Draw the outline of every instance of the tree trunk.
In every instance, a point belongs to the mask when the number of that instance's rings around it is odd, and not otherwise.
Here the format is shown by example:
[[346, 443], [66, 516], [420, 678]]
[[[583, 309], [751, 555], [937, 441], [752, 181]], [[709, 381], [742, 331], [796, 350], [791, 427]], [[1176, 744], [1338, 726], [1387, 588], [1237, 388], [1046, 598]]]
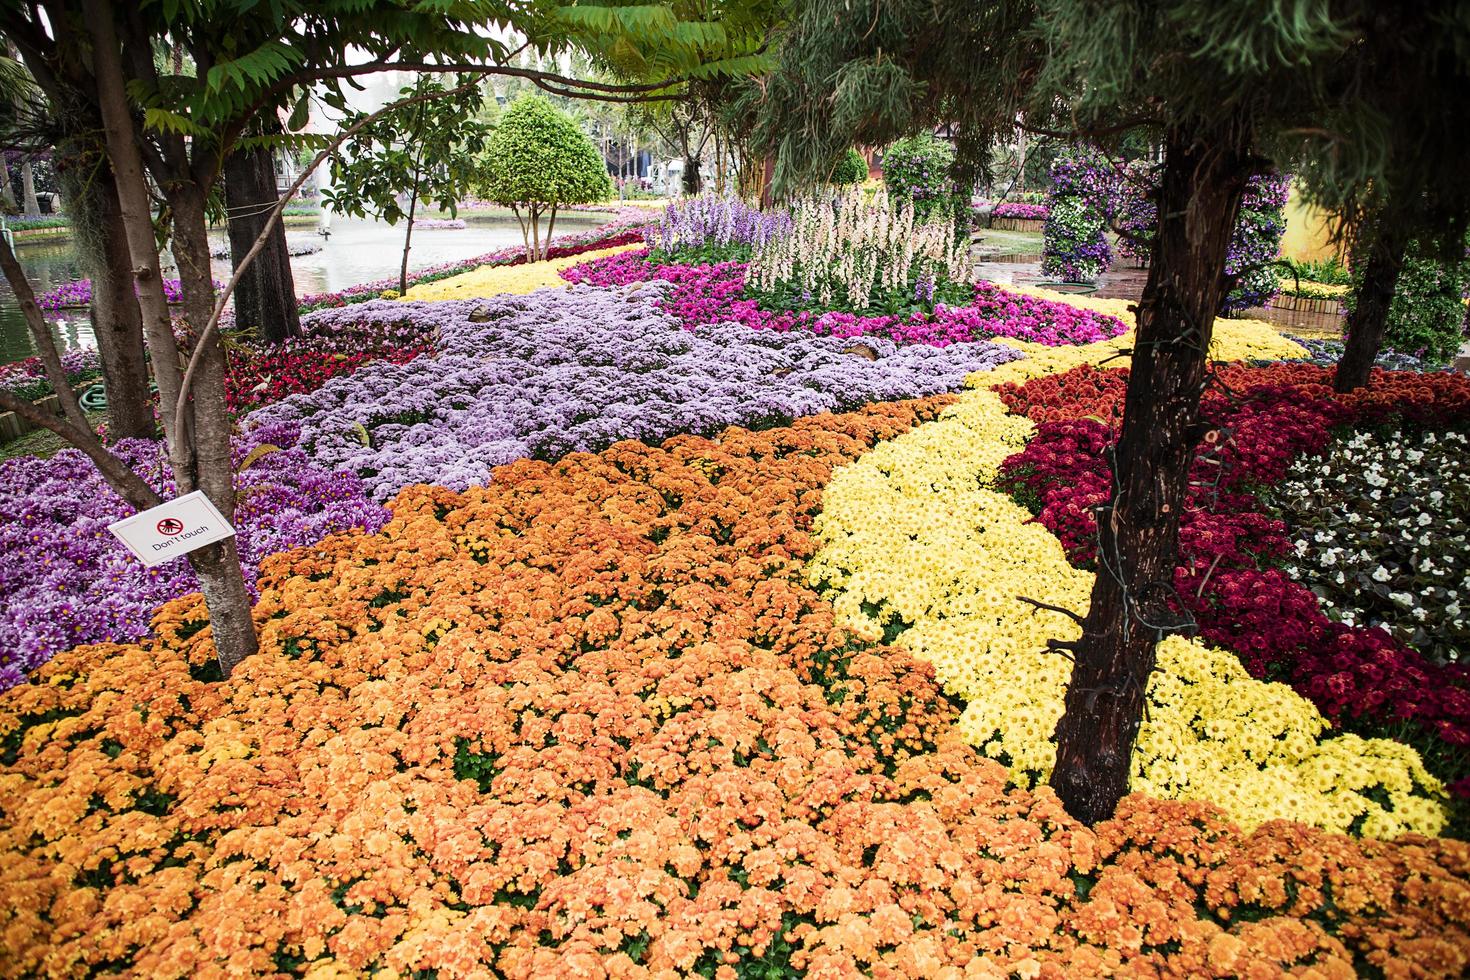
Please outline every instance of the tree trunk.
[[1385, 334], [1392, 301], [1403, 265], [1407, 248], [1407, 237], [1385, 228], [1374, 231], [1367, 245], [1362, 278], [1358, 285], [1351, 312], [1346, 317], [1344, 350], [1336, 370], [1335, 388], [1338, 393], [1345, 393], [1366, 386]]
[[0, 186], [0, 201], [3, 205], [6, 213], [13, 214], [19, 211], [19, 205], [15, 195], [12, 178], [8, 166], [8, 159], [11, 154], [7, 152], [3, 158], [4, 168], [4, 179]]
[[[192, 387], [197, 487], [201, 488], [227, 520], [234, 521], [235, 504], [231, 442], [232, 421], [224, 403], [226, 356], [217, 331], [203, 340], [204, 349]], [[258, 650], [258, 642], [251, 615], [251, 599], [243, 577], [235, 538], [231, 537], [189, 554], [205, 598], [222, 673], [227, 678], [238, 663]], [[197, 335], [209, 323], [213, 310], [215, 295], [210, 268], [205, 209], [206, 192], [191, 182], [175, 182], [168, 199], [173, 214], [174, 252], [178, 265], [186, 320]], [[165, 410], [172, 410], [172, 402], [164, 401]]]
[[557, 206], [554, 201], [551, 206], [548, 225], [544, 242], [544, 247], [546, 255], [548, 258], [551, 245], [557, 214]]
[[[112, 5], [105, 0], [83, 0], [84, 17], [93, 42], [93, 60], [108, 152], [117, 182], [118, 198], [138, 287], [144, 328], [153, 360], [171, 466], [179, 495], [200, 487], [228, 519], [235, 512], [229, 449], [229, 418], [224, 406], [223, 385], [224, 356], [216, 335], [210, 342], [196, 378], [192, 408], [182, 418], [174, 411], [183, 385], [180, 358], [163, 292], [159, 260], [135, 123], [128, 105]], [[228, 677], [234, 666], [258, 649], [248, 599], [233, 537], [189, 554], [206, 599], [222, 674]], [[158, 182], [169, 189], [174, 228], [175, 252], [184, 289], [186, 317], [200, 329], [208, 321], [213, 293], [204, 220], [204, 192], [190, 181], [169, 179]]]
[[[108, 433], [111, 438], [154, 438], [156, 431], [139, 304], [135, 293], [127, 238], [118, 201], [117, 188], [109, 167], [102, 165], [94, 169], [89, 193], [70, 195], [74, 223], [87, 223], [95, 230], [96, 242], [80, 246], [92, 278], [92, 326], [97, 340], [107, 401]], [[84, 219], [76, 212], [89, 207], [96, 213]]]
[[25, 217], [35, 217], [41, 215], [34, 183], [32, 166], [28, 158], [22, 158], [20, 166], [24, 211]]
[[[244, 272], [234, 293], [236, 326], [240, 328], [256, 328], [261, 339], [275, 344], [301, 335], [300, 319], [283, 223], [278, 222], [273, 228], [265, 246]], [[270, 210], [278, 201], [273, 154], [268, 148], [235, 149], [224, 161], [225, 198], [229, 215], [228, 230], [232, 259], [236, 267], [253, 246], [268, 219]]]
[[539, 223], [540, 217], [539, 207], [533, 204], [529, 209], [530, 220], [532, 232], [532, 239], [533, 251], [527, 261], [539, 261], [542, 257]]
[[415, 181], [411, 194], [400, 271], [399, 293], [401, 297], [407, 290], [407, 274], [417, 201], [419, 195], [418, 176], [416, 173]]
[[700, 193], [702, 186], [700, 171], [700, 157], [696, 155], [686, 155], [684, 160], [683, 185], [683, 191], [686, 196], [696, 196]]
[[1069, 813], [1089, 825], [1110, 817], [1128, 788], [1133, 748], [1143, 716], [1148, 681], [1155, 664], [1155, 647], [1165, 634], [1184, 625], [1172, 599], [1179, 521], [1195, 446], [1202, 435], [1196, 423], [1214, 317], [1225, 289], [1224, 261], [1249, 170], [1248, 139], [1236, 129], [1216, 131], [1171, 131], [1165, 160], [1153, 261], [1137, 314], [1138, 324], [1121, 432], [1114, 455], [1114, 499], [1099, 511], [1099, 567], [1080, 641], [1070, 647], [1076, 655], [1063, 715], [1057, 727], [1057, 761], [1050, 782]]

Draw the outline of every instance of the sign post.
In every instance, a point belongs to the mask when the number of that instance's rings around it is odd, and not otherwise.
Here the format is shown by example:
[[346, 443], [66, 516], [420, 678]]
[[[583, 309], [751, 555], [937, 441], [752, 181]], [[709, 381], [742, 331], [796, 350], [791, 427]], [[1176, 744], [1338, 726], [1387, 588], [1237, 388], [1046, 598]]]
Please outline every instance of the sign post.
[[145, 566], [153, 567], [234, 535], [234, 529], [202, 491], [197, 490], [109, 525], [109, 529]]

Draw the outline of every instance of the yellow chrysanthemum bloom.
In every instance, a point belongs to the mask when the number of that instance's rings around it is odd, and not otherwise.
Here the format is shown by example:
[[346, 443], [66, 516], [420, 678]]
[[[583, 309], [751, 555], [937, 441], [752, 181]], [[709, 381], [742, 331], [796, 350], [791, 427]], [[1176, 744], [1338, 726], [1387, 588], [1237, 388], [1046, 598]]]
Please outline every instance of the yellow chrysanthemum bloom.
[[[895, 641], [934, 665], [945, 690], [969, 702], [958, 724], [967, 740], [1010, 767], [1015, 778], [1030, 785], [1045, 779], [1054, 762], [1053, 730], [1060, 716], [1071, 664], [1045, 647], [1048, 638], [1075, 639], [1080, 631], [1072, 619], [1026, 604], [1020, 595], [1085, 614], [1093, 574], [1071, 567], [1057, 538], [1007, 496], [989, 488], [1002, 461], [1022, 446], [1033, 430], [1030, 420], [1009, 415], [997, 395], [984, 388], [969, 390], [944, 416], [874, 450], [833, 475], [816, 528], [824, 545], [808, 570], [812, 582], [829, 585], [840, 619], [863, 636], [876, 639], [895, 624], [905, 625]], [[1316, 707], [1286, 686], [1252, 679], [1234, 655], [1176, 635], [1163, 640], [1149, 690], [1149, 712], [1135, 749], [1133, 787], [1161, 798], [1212, 800], [1247, 828], [1278, 817], [1386, 838], [1410, 831], [1436, 834], [1445, 823], [1441, 786], [1428, 774], [1414, 749], [1393, 741], [1332, 735]], [[1271, 347], [1256, 325], [1234, 320], [1220, 332], [1227, 351]]]
[[[996, 339], [1022, 350], [1028, 356], [971, 378], [971, 384], [989, 386], [1009, 382], [1021, 382], [1039, 376], [1063, 373], [1082, 364], [1106, 364], [1110, 367], [1128, 366], [1129, 359], [1126, 353], [1133, 345], [1136, 320], [1130, 308], [1135, 304], [1128, 300], [1091, 298], [1031, 287], [1007, 284], [1007, 291], [1043, 299], [1117, 317], [1130, 329], [1118, 337], [1085, 345], [1053, 347], [1005, 338]], [[1269, 324], [1256, 320], [1217, 318], [1214, 325], [1210, 353], [1212, 359], [1222, 361], [1298, 358], [1308, 356], [1304, 348], [1282, 336]]]
[[582, 253], [577, 255], [546, 261], [516, 265], [486, 266], [452, 277], [411, 287], [400, 298], [404, 301], [434, 301], [484, 298], [502, 294], [526, 294], [542, 288], [567, 286], [559, 273], [573, 265], [643, 247], [642, 242]]

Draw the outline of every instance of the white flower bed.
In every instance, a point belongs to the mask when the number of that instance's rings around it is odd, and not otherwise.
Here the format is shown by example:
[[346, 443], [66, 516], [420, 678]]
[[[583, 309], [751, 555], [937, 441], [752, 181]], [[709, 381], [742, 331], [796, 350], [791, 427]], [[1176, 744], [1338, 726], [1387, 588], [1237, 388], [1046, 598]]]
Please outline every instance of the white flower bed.
[[1405, 434], [1397, 431], [1388, 434], [1360, 433], [1334, 443], [1324, 457], [1299, 459], [1272, 497], [1296, 541], [1296, 558], [1285, 570], [1319, 596], [1326, 614], [1349, 625], [1380, 626], [1419, 651], [1442, 660], [1458, 660], [1470, 654], [1470, 459], [1470, 438], [1455, 432]]

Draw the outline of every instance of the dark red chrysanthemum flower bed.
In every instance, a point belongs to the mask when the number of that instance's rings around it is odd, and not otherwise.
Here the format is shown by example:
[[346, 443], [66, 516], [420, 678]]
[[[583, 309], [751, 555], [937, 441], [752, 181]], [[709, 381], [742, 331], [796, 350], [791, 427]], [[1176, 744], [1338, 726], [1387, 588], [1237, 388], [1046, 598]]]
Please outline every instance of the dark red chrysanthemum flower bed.
[[[1327, 618], [1313, 593], [1278, 567], [1294, 546], [1282, 522], [1272, 517], [1256, 490], [1278, 483], [1298, 457], [1322, 453], [1341, 426], [1370, 426], [1391, 420], [1430, 426], [1462, 425], [1470, 420], [1470, 381], [1457, 375], [1375, 371], [1370, 387], [1343, 397], [1331, 392], [1332, 370], [1302, 363], [1264, 366], [1222, 365], [1204, 400], [1203, 416], [1220, 430], [1215, 442], [1201, 445], [1192, 469], [1188, 506], [1180, 522], [1180, 564], [1174, 581], [1180, 602], [1195, 616], [1201, 638], [1237, 653], [1254, 676], [1288, 682], [1334, 720], [1365, 734], [1388, 734], [1413, 743], [1459, 796], [1470, 797], [1466, 746], [1470, 746], [1470, 667], [1435, 663], [1379, 629], [1347, 626]], [[996, 389], [1011, 410], [1040, 422], [1035, 438], [1001, 468], [1004, 483], [1061, 540], [1072, 562], [1087, 566], [1095, 559], [1095, 508], [1109, 499], [1110, 476], [1104, 450], [1112, 441], [1127, 382], [1127, 369], [1101, 370], [1091, 366]]]

